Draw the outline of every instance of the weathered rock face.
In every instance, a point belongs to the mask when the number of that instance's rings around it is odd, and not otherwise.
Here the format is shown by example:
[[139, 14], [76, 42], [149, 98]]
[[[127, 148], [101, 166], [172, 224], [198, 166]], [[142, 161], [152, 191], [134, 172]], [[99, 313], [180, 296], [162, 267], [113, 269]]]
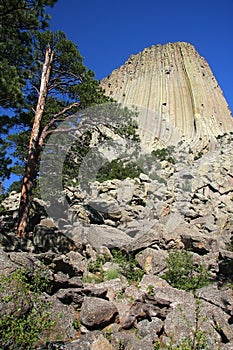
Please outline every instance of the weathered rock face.
[[220, 88], [206, 60], [200, 56], [191, 44], [183, 42], [177, 42], [164, 45], [151, 46], [138, 54], [130, 56], [127, 62], [102, 81], [102, 86], [105, 90], [106, 94], [126, 106], [139, 106], [139, 126], [142, 142], [151, 149], [156, 146], [157, 139], [166, 144], [177, 144], [183, 135], [192, 147], [199, 148], [206, 145], [213, 137], [233, 130], [233, 118]]

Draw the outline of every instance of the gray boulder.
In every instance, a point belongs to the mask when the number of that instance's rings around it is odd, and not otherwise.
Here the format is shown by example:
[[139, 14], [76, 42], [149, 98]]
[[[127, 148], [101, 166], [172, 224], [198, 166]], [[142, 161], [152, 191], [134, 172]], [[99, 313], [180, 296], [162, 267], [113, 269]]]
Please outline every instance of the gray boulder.
[[115, 321], [116, 316], [118, 315], [118, 311], [116, 307], [112, 302], [102, 299], [94, 297], [85, 297], [83, 302], [82, 305], [80, 315], [80, 320], [83, 325], [89, 328], [96, 328], [103, 327]]

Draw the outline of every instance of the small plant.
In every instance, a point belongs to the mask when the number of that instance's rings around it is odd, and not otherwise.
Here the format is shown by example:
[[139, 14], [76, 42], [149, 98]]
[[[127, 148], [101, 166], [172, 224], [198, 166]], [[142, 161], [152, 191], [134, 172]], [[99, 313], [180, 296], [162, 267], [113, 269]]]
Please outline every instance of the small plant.
[[160, 350], [161, 348], [161, 344], [159, 340], [157, 341], [153, 344], [154, 350]]
[[107, 329], [105, 332], [105, 336], [108, 341], [110, 342], [111, 341], [112, 329]]
[[124, 295], [124, 291], [122, 290], [120, 290], [116, 292], [116, 299], [119, 300], [123, 299]]
[[0, 303], [4, 306], [1, 310], [0, 329], [0, 348], [12, 350], [31, 350], [39, 338], [43, 331], [50, 329], [54, 324], [50, 317], [51, 317], [49, 310], [48, 312], [49, 305], [41, 297], [42, 292], [47, 285], [46, 279], [44, 276], [40, 277], [38, 270], [32, 277], [28, 272], [21, 269], [18, 269], [9, 276], [1, 275], [0, 280]]
[[80, 321], [77, 319], [76, 318], [73, 322], [73, 326], [76, 331], [80, 330], [80, 325], [81, 327]]
[[103, 270], [103, 266], [105, 263], [105, 262], [109, 261], [110, 257], [106, 255], [102, 255], [100, 254], [96, 256], [95, 259], [91, 259], [88, 264], [87, 269], [89, 273], [89, 274], [84, 275], [82, 280], [83, 280], [84, 283], [90, 283], [94, 281], [95, 283], [99, 283], [105, 280], [105, 274]]
[[95, 259], [94, 260], [90, 260], [88, 264], [88, 271], [94, 273], [98, 272], [102, 272], [102, 267], [105, 263], [105, 262], [109, 261], [110, 257], [105, 255], [99, 255], [101, 254], [97, 255]]
[[[207, 338], [206, 334], [201, 328], [201, 323], [204, 319], [201, 315], [201, 304], [200, 300], [196, 296], [195, 303], [195, 323], [194, 327], [192, 327], [187, 319], [182, 315], [184, 319], [190, 327], [191, 332], [192, 334], [181, 340], [181, 343], [174, 348], [175, 350], [197, 350], [210, 349], [207, 343]], [[173, 348], [172, 346], [171, 349], [173, 349]], [[181, 312], [182, 314], [182, 309]]]
[[146, 290], [148, 295], [153, 296], [155, 295], [154, 286], [153, 285], [149, 285], [147, 288], [147, 290]]
[[172, 147], [169, 147], [165, 148], [154, 150], [150, 154], [161, 161], [165, 161], [164, 160], [172, 164], [175, 164], [176, 162], [172, 155], [173, 148]]
[[113, 261], [117, 263], [122, 269], [122, 274], [126, 277], [129, 282], [139, 282], [143, 276], [144, 275], [144, 271], [139, 267], [131, 252], [127, 253], [120, 250], [113, 249], [112, 251]]
[[167, 271], [164, 275], [160, 276], [165, 279], [169, 284], [176, 288], [194, 292], [198, 289], [204, 286], [209, 284], [210, 279], [210, 275], [208, 270], [203, 267], [203, 265], [196, 266], [193, 262], [193, 258], [191, 253], [186, 251], [175, 251], [170, 253], [166, 261], [167, 263]]
[[89, 275], [91, 274], [87, 274], [83, 275], [82, 282], [85, 283], [99, 283], [103, 282], [104, 278], [102, 277], [104, 276], [99, 273], [98, 272], [95, 276], [95, 274]]
[[125, 350], [125, 348], [124, 341], [121, 339], [119, 339], [118, 344], [118, 350]]
[[187, 338], [183, 338], [180, 344], [175, 347], [172, 347], [172, 346], [168, 349], [175, 350], [207, 350], [207, 340], [206, 336], [203, 332], [199, 330], [196, 335], [196, 336], [195, 340], [190, 337], [190, 336]]
[[[170, 341], [166, 348], [168, 350], [212, 350], [208, 346], [207, 342], [207, 338], [204, 332], [200, 330], [199, 329], [196, 333], [195, 338], [190, 336], [186, 337], [188, 338], [183, 338], [179, 344], [175, 345], [173, 341]], [[159, 350], [164, 348], [160, 342], [161, 341], [156, 341], [154, 344], [154, 350]]]
[[119, 269], [110, 269], [104, 272], [104, 280], [110, 280], [118, 278], [121, 276], [121, 271], [120, 273]]

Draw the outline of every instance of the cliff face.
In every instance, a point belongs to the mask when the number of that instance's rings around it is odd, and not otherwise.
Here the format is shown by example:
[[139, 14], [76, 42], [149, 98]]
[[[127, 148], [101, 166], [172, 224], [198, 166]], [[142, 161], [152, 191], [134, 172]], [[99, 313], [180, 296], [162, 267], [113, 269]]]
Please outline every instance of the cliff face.
[[112, 97], [119, 102], [129, 107], [133, 105], [139, 107], [139, 117], [138, 121], [142, 140], [151, 150], [159, 140], [166, 144], [175, 144], [180, 141], [182, 136], [194, 147], [199, 148], [203, 147], [216, 136], [223, 133], [233, 131], [233, 119], [223, 94], [206, 60], [200, 56], [191, 44], [182, 42], [153, 46], [145, 49], [137, 55], [132, 55], [119, 69], [115, 70], [106, 78], [101, 83], [107, 95]]

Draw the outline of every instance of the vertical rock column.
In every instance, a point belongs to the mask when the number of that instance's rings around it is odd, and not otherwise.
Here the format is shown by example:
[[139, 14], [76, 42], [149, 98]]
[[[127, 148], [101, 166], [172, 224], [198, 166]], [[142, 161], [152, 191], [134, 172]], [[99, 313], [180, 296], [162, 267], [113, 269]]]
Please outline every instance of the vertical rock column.
[[139, 110], [139, 124], [142, 142], [152, 149], [156, 146], [156, 140], [160, 139], [167, 144], [177, 144], [183, 135], [192, 147], [199, 148], [203, 147], [214, 137], [222, 133], [233, 131], [233, 118], [220, 88], [207, 62], [197, 52], [191, 44], [182, 42], [154, 46], [146, 49], [136, 55], [131, 55], [124, 65], [119, 68], [101, 82], [106, 94], [126, 106], [137, 106]]

